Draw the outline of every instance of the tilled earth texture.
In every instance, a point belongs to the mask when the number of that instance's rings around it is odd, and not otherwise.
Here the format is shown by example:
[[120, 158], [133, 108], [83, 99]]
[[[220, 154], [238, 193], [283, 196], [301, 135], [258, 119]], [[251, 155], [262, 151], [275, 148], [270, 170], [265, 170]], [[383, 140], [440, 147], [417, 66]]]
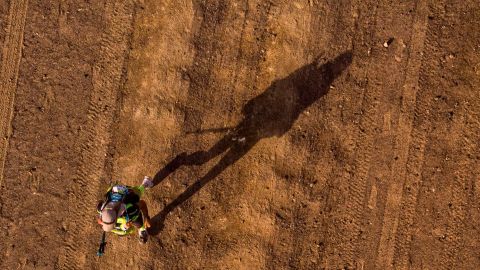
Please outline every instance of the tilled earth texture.
[[[108, 0], [0, 0], [0, 269], [455, 269], [480, 269], [480, 1], [476, 0], [243, 0]], [[153, 177], [155, 186], [144, 194], [152, 219], [149, 241], [143, 246], [134, 235], [123, 237], [108, 235], [104, 256], [96, 255], [102, 232], [96, 221], [96, 203], [111, 182], [139, 185], [145, 174]]]

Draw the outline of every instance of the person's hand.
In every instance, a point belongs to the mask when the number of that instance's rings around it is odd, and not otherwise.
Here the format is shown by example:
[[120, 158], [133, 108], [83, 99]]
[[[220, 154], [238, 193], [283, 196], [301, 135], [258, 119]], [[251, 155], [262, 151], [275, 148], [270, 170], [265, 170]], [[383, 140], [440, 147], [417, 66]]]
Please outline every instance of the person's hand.
[[151, 227], [150, 218], [148, 217], [146, 217], [144, 221], [144, 224], [145, 228], [150, 228]]

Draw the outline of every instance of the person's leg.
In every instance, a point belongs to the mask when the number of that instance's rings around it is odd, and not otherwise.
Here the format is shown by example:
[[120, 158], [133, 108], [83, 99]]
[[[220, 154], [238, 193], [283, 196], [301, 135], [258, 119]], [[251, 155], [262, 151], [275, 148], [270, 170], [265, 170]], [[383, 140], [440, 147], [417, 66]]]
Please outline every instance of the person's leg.
[[141, 200], [140, 200], [138, 204], [139, 207], [143, 217], [144, 217], [144, 223], [145, 227], [149, 228], [149, 222], [150, 216], [149, 218], [148, 208], [145, 201]]
[[129, 187], [140, 197], [142, 197], [145, 191], [145, 189], [148, 189], [154, 186], [153, 185], [152, 179], [148, 176], [145, 176], [143, 180], [141, 185], [137, 186]]
[[146, 229], [145, 219], [141, 216], [143, 215], [139, 215], [137, 219], [131, 223], [137, 228], [138, 232], [139, 240], [141, 243], [146, 243], [148, 239], [148, 233]]

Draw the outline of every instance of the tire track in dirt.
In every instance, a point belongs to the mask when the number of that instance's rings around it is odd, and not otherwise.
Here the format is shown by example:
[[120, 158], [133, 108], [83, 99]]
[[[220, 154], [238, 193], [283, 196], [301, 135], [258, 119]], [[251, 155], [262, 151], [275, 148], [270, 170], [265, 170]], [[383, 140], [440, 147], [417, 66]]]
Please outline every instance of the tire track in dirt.
[[72, 220], [66, 237], [65, 250], [59, 260], [60, 269], [83, 269], [88, 254], [93, 254], [95, 250], [86, 250], [92, 229], [91, 217], [94, 210], [100, 179], [105, 173], [106, 154], [110, 139], [110, 128], [114, 121], [114, 117], [118, 104], [118, 93], [124, 72], [125, 56], [128, 52], [128, 46], [132, 28], [134, 6], [132, 1], [123, 1], [121, 2], [110, 2], [106, 4], [107, 25], [106, 30], [102, 37], [101, 56], [93, 70], [93, 92], [90, 99], [90, 106], [87, 117], [88, 121], [80, 137], [82, 141], [81, 160], [77, 174], [71, 187], [68, 205], [73, 209], [78, 209], [75, 220]]
[[[373, 139], [376, 127], [375, 122], [375, 115], [377, 115], [378, 99], [380, 92], [378, 88], [369, 86], [363, 92], [362, 103], [363, 111], [358, 130], [354, 137], [356, 146], [355, 169], [354, 173], [350, 172], [343, 175], [344, 179], [341, 181], [349, 182], [348, 193], [349, 199], [345, 206], [346, 212], [342, 227], [343, 232], [339, 232], [337, 228], [333, 228], [336, 232], [334, 237], [330, 236], [329, 242], [335, 242], [337, 237], [340, 241], [337, 248], [330, 246], [325, 254], [335, 254], [333, 263], [336, 267], [353, 266], [356, 258], [355, 252], [357, 240], [361, 227], [363, 212], [364, 199], [367, 187], [367, 176], [373, 149]], [[352, 10], [359, 13], [355, 23], [354, 31], [355, 37], [352, 41], [352, 46], [354, 50], [354, 65], [363, 61], [367, 62], [365, 69], [355, 76], [366, 79], [372, 68], [371, 60], [369, 60], [369, 48], [373, 47], [373, 44], [367, 44], [368, 41], [373, 39], [377, 31], [378, 9], [378, 5], [372, 5], [357, 3], [352, 3]], [[327, 259], [327, 267], [331, 266]]]
[[467, 208], [470, 203], [469, 198], [469, 182], [475, 177], [474, 173], [479, 164], [475, 164], [474, 156], [478, 149], [478, 145], [480, 130], [479, 119], [479, 115], [466, 106], [464, 117], [458, 117], [457, 121], [457, 125], [462, 126], [464, 123], [464, 131], [462, 135], [458, 146], [462, 149], [460, 157], [458, 159], [458, 170], [455, 171], [455, 176], [452, 187], [452, 197], [451, 201], [452, 209], [450, 221], [446, 231], [446, 241], [444, 244], [444, 249], [441, 261], [441, 269], [456, 269], [455, 264], [458, 260], [457, 255], [462, 246], [462, 239], [464, 236], [465, 224], [467, 213]]
[[[394, 252], [395, 237], [397, 229], [399, 213], [405, 180], [408, 161], [416, 160], [416, 163], [409, 165], [415, 167], [415, 171], [421, 171], [423, 160], [423, 152], [425, 145], [425, 130], [419, 129], [424, 133], [416, 131], [412, 133], [416, 99], [418, 87], [419, 74], [422, 61], [422, 54], [424, 46], [427, 24], [427, 17], [428, 11], [425, 0], [421, 0], [416, 3], [416, 13], [412, 29], [411, 44], [409, 50], [409, 55], [402, 95], [402, 100], [398, 122], [397, 136], [395, 137], [394, 155], [396, 159], [391, 169], [390, 182], [391, 184], [388, 189], [386, 203], [383, 215], [383, 223], [380, 237], [380, 241], [375, 265], [376, 269], [387, 269], [391, 268]], [[420, 156], [419, 160], [409, 158], [409, 150], [412, 141], [414, 149], [421, 149], [422, 151], [414, 151], [410, 153]], [[427, 114], [429, 106], [426, 106], [418, 113]]]
[[[403, 198], [401, 204], [402, 211], [399, 216], [398, 226], [394, 250], [393, 265], [398, 269], [408, 269], [410, 266], [410, 246], [412, 239], [412, 226], [415, 221], [415, 216], [421, 183], [423, 160], [428, 131], [430, 130], [431, 124], [429, 119], [431, 104], [433, 97], [433, 92], [439, 88], [437, 74], [440, 74], [440, 64], [436, 61], [424, 61], [424, 66], [421, 67], [419, 78], [419, 88], [421, 91], [417, 99], [417, 103], [415, 111], [414, 128], [406, 169], [406, 174], [403, 190]], [[442, 56], [442, 52], [438, 50], [439, 44], [437, 43], [438, 37], [438, 29], [442, 27], [441, 23], [430, 21], [426, 32], [425, 51], [424, 59], [440, 59]], [[430, 13], [437, 14], [441, 12], [437, 10], [430, 10]]]
[[[354, 57], [350, 73], [356, 82], [354, 88], [361, 88], [358, 92], [360, 101], [356, 107], [361, 109], [361, 114], [359, 118], [362, 126], [372, 127], [370, 134], [361, 138], [362, 134], [365, 135], [365, 129], [360, 130], [359, 124], [355, 124], [354, 130], [353, 141], [355, 147], [354, 151], [359, 152], [358, 149], [369, 152], [368, 149], [372, 150], [372, 140], [367, 141], [363, 138], [373, 137], [373, 126], [364, 122], [372, 123], [371, 117], [375, 114], [376, 104], [373, 103], [376, 98], [372, 97], [372, 92], [368, 89], [367, 72], [371, 69], [370, 50], [374, 45], [372, 42], [376, 34], [378, 5], [373, 2], [363, 2], [352, 0], [350, 4], [353, 21], [351, 43], [352, 49], [354, 53]], [[332, 174], [341, 179], [337, 183], [346, 183], [345, 192], [351, 194], [356, 191], [354, 196], [357, 203], [352, 202], [343, 209], [340, 205], [330, 205], [328, 201], [340, 195], [331, 193], [334, 189], [330, 187], [327, 195], [327, 199], [323, 213], [328, 213], [330, 210], [338, 213], [329, 213], [330, 217], [323, 223], [327, 228], [324, 234], [326, 235], [325, 248], [319, 251], [319, 256], [326, 268], [343, 268], [348, 262], [353, 263], [353, 253], [354, 247], [352, 243], [348, 243], [354, 238], [356, 231], [360, 229], [359, 224], [362, 214], [362, 198], [366, 188], [366, 179], [358, 178], [355, 183], [349, 182], [353, 176], [353, 172], [349, 170], [346, 171], [342, 168]], [[355, 165], [362, 164], [369, 164], [365, 156], [360, 158], [357, 153], [355, 159], [352, 163]], [[347, 221], [356, 219], [358, 223], [354, 224], [356, 229], [350, 228]], [[359, 209], [350, 211], [344, 209], [348, 207], [356, 207]], [[335, 186], [333, 180], [329, 180], [329, 186]], [[362, 108], [366, 106], [370, 108], [368, 111]], [[341, 218], [335, 218], [336, 214]], [[339, 210], [331, 210], [337, 208]]]
[[[292, 268], [305, 269], [321, 269], [328, 257], [329, 252], [326, 252], [325, 243], [327, 243], [327, 247], [331, 245], [330, 241], [334, 226], [330, 216], [332, 209], [330, 199], [323, 197], [332, 194], [334, 177], [329, 177], [335, 173], [319, 169], [317, 179], [325, 178], [330, 183], [324, 194], [314, 194], [311, 187], [304, 190], [308, 197], [310, 202], [318, 201], [321, 206], [313, 211], [308, 209], [304, 203], [296, 203], [293, 218], [294, 222], [289, 237], [283, 239], [294, 239], [298, 244], [293, 245], [289, 261], [287, 265]], [[357, 18], [354, 9], [354, 0], [331, 2], [318, 1], [310, 0], [307, 9], [308, 13], [304, 15], [304, 22], [306, 29], [302, 39], [306, 44], [302, 47], [305, 60], [310, 62], [314, 59], [330, 58], [351, 48], [354, 37], [359, 37], [353, 34], [358, 29], [355, 27]], [[331, 117], [331, 112], [327, 111], [333, 101], [325, 102], [331, 98], [323, 99], [322, 103], [312, 106], [309, 111], [318, 109], [320, 113], [314, 117], [326, 118]], [[333, 89], [328, 95], [336, 96], [339, 92]], [[346, 92], [340, 95], [346, 96], [355, 95], [350, 92]], [[318, 127], [326, 124], [319, 120]], [[317, 155], [313, 155], [309, 158], [318, 159]], [[347, 91], [346, 87], [341, 86], [342, 91]], [[287, 189], [294, 189], [296, 185], [293, 185]], [[338, 81], [341, 85], [344, 79]], [[281, 239], [277, 233], [276, 238]]]
[[[455, 65], [449, 66], [459, 74], [457, 78], [468, 82], [468, 84], [460, 83], [461, 87], [467, 87], [466, 95], [461, 98], [460, 102], [455, 105], [456, 111], [453, 115], [453, 130], [462, 130], [454, 147], [460, 150], [459, 155], [453, 156], [452, 162], [456, 164], [453, 174], [449, 207], [447, 223], [441, 255], [440, 269], [458, 269], [467, 267], [476, 268], [464, 262], [466, 256], [477, 257], [478, 251], [468, 254], [462, 254], [462, 249], [468, 248], [468, 243], [471, 238], [478, 240], [478, 235], [471, 235], [468, 231], [473, 222], [470, 215], [471, 211], [479, 211], [475, 208], [475, 201], [472, 195], [474, 191], [474, 180], [479, 174], [480, 170], [478, 156], [478, 152], [480, 145], [480, 116], [479, 112], [480, 100], [477, 89], [480, 84], [478, 69], [466, 68], [470, 65], [478, 65], [480, 58], [477, 50], [479, 34], [477, 29], [480, 25], [478, 17], [462, 27], [452, 27], [456, 21], [463, 20], [465, 14], [471, 13], [476, 15], [480, 10], [480, 6], [477, 1], [466, 1], [462, 4], [447, 2], [447, 8], [455, 11], [453, 16], [444, 16], [450, 31], [456, 31], [448, 36], [457, 41], [452, 44], [451, 51], [461, 47], [462, 52], [457, 58], [462, 59], [463, 65]], [[446, 64], [444, 68], [449, 68]], [[454, 85], [459, 85], [456, 81]]]
[[[452, 198], [446, 220], [447, 224], [442, 246], [443, 252], [437, 262], [441, 264], [438, 268], [449, 269], [456, 269], [455, 264], [459, 262], [458, 253], [465, 245], [463, 238], [466, 234], [467, 214], [471, 198], [469, 192], [473, 189], [470, 182], [478, 169], [474, 162], [475, 151], [478, 147], [478, 112], [478, 97], [472, 91], [468, 97], [463, 97], [462, 107], [455, 109], [451, 130], [460, 130], [461, 134], [455, 133], [455, 137], [449, 137], [455, 144], [455, 149], [461, 149], [460, 154], [453, 163], [459, 165], [450, 176], [454, 179], [451, 186]], [[445, 64], [444, 57], [459, 46], [464, 49], [459, 56], [468, 55], [466, 51], [474, 46], [471, 41], [479, 40], [466, 33], [469, 29], [453, 27], [459, 18], [457, 14], [466, 14], [458, 9], [456, 13], [446, 14], [446, 10], [458, 8], [466, 10], [469, 3], [460, 4], [456, 5], [448, 0], [437, 5], [431, 4], [431, 18], [427, 36], [425, 59], [435, 59], [422, 69], [420, 81], [423, 99], [427, 102], [433, 99], [434, 93], [441, 93], [442, 85], [445, 89], [444, 83], [439, 82], [439, 77], [444, 78], [444, 74], [451, 74], [448, 69], [454, 67]], [[404, 193], [405, 199], [402, 205], [402, 216], [400, 220], [400, 227], [403, 228], [403, 233], [399, 230], [394, 263], [397, 268], [406, 269], [411, 267], [410, 262], [412, 255], [409, 249], [412, 241], [410, 230], [417, 221], [414, 216], [417, 211], [417, 203], [421, 180], [419, 175], [421, 171], [417, 171], [411, 179], [407, 178], [406, 188]], [[460, 80], [469, 80], [468, 85], [474, 89], [475, 85], [468, 78], [469, 69], [459, 71], [461, 75]], [[424, 125], [428, 120], [419, 118], [420, 125]], [[467, 63], [476, 59], [470, 56]], [[468, 23], [474, 29], [475, 22]], [[451, 80], [455, 86], [457, 78]], [[458, 40], [452, 44], [451, 40]]]
[[28, 0], [15, 0], [10, 2], [10, 7], [7, 25], [6, 37], [2, 53], [2, 59], [0, 73], [0, 186], [2, 185], [3, 179], [5, 160], [8, 146], [8, 142], [10, 135], [10, 128], [13, 115], [13, 109], [19, 69], [22, 53], [23, 39], [27, 9], [28, 5]]
[[[362, 268], [365, 264], [364, 258], [360, 258], [361, 254], [366, 253], [366, 256], [370, 256], [371, 250], [364, 250], [363, 244], [375, 228], [366, 229], [366, 195], [371, 170], [375, 160], [371, 160], [375, 148], [374, 141], [381, 138], [379, 123], [384, 121], [378, 114], [388, 104], [389, 100], [398, 95], [393, 92], [387, 92], [386, 89], [393, 89], [400, 92], [406, 81], [405, 72], [409, 66], [411, 55], [407, 55], [407, 62], [397, 57], [397, 53], [403, 55], [404, 42], [412, 39], [412, 33], [407, 25], [397, 28], [385, 27], [385, 25], [403, 23], [407, 20], [408, 25], [414, 24], [416, 16], [411, 11], [409, 3], [397, 3], [395, 8], [384, 3], [369, 5], [358, 1], [358, 17], [355, 28], [360, 30], [359, 38], [353, 39], [353, 46], [362, 58], [357, 57], [357, 63], [363, 61], [367, 63], [363, 71], [357, 73], [360, 79], [365, 78], [367, 84], [362, 103], [363, 110], [357, 133], [355, 137], [356, 147], [353, 171], [347, 170], [342, 181], [348, 183], [348, 196], [344, 211], [344, 218], [342, 226], [345, 226], [344, 233], [339, 235], [341, 241], [339, 250], [333, 252], [342, 263], [336, 267], [353, 267]], [[392, 46], [384, 45], [381, 49], [378, 43], [390, 37], [399, 41]], [[370, 37], [367, 42], [361, 38], [365, 35]], [[373, 30], [364, 29], [366, 24], [367, 28], [373, 26]], [[382, 81], [387, 77], [392, 78], [386, 82]], [[376, 43], [365, 46], [368, 41]], [[392, 12], [393, 9], [398, 9], [398, 12]], [[367, 53], [359, 53], [366, 49]], [[415, 7], [413, 1], [411, 5]]]

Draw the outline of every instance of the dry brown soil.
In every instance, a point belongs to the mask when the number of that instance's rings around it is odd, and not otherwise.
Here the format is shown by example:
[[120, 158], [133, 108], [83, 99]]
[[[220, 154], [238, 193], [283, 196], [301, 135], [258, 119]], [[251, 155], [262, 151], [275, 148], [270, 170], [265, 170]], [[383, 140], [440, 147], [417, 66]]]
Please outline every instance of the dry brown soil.
[[[1, 0], [0, 11], [0, 269], [480, 269], [480, 2], [476, 0], [339, 0], [126, 0], [122, 1], [88, 0]], [[101, 233], [96, 221], [95, 203], [112, 180], [136, 186], [146, 174], [153, 177], [156, 185], [144, 195], [154, 221], [149, 242], [142, 246], [134, 236], [121, 238], [109, 235], [104, 257], [95, 256]]]

